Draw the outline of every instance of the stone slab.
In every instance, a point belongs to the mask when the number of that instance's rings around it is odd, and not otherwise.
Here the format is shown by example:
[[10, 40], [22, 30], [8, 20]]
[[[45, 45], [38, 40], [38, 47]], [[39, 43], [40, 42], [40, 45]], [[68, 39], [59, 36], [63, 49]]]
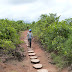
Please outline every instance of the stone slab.
[[37, 59], [37, 56], [31, 56], [30, 59]]
[[40, 61], [39, 59], [31, 59], [31, 62], [36, 64], [37, 63], [41, 62]]
[[36, 69], [41, 69], [43, 67], [42, 64], [35, 64], [32, 66]]
[[29, 53], [29, 56], [35, 56], [37, 54], [35, 53]]
[[28, 51], [28, 53], [35, 53], [33, 52], [35, 51], [32, 50]]

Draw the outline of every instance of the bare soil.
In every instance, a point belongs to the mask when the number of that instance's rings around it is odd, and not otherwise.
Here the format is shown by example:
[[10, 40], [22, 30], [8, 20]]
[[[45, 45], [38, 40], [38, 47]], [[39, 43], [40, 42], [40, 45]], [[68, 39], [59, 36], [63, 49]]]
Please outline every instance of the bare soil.
[[[38, 70], [33, 68], [33, 64], [32, 64], [28, 55], [28, 49], [26, 44], [24, 43], [23, 42], [20, 46], [24, 48], [24, 55], [27, 57], [23, 57], [25, 58], [21, 61], [20, 61], [13, 59], [9, 60], [6, 62], [5, 63], [1, 62], [0, 63], [0, 72], [38, 72], [36, 71]], [[36, 39], [33, 39], [32, 42], [32, 47], [35, 53], [36, 53], [36, 57], [37, 55], [39, 60], [40, 58], [40, 62], [43, 66], [43, 69], [48, 69], [49, 72], [68, 72], [68, 69], [66, 68], [61, 71], [59, 71], [59, 67], [58, 69], [54, 64], [49, 63], [52, 61], [49, 53], [47, 53], [41, 48], [40, 44], [34, 41]], [[19, 38], [23, 41], [26, 39], [27, 33], [29, 31], [25, 31], [21, 32], [21, 38]]]

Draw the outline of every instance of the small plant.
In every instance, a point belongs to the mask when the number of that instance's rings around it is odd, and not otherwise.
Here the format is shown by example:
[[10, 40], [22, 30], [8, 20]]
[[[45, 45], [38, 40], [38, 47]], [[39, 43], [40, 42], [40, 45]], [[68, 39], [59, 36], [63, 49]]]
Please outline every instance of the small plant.
[[52, 52], [51, 54], [51, 58], [54, 59], [56, 56], [57, 55]]
[[57, 56], [56, 54], [52, 53], [51, 54], [51, 58], [54, 60], [52, 61], [56, 64], [57, 68], [58, 66], [61, 70], [64, 66], [65, 68], [66, 63], [62, 58], [61, 56]]
[[24, 52], [24, 48], [20, 48], [20, 51]]

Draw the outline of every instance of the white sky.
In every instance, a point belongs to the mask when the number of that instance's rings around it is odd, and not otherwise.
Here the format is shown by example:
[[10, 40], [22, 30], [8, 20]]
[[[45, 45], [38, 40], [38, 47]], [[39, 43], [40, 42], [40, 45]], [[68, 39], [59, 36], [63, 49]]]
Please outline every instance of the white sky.
[[60, 20], [68, 18], [71, 18], [72, 16], [72, 0], [0, 0], [0, 19], [5, 18], [16, 20], [22, 20], [31, 22], [35, 20], [36, 21], [39, 17], [41, 14], [58, 13], [57, 14], [58, 16], [61, 15]]

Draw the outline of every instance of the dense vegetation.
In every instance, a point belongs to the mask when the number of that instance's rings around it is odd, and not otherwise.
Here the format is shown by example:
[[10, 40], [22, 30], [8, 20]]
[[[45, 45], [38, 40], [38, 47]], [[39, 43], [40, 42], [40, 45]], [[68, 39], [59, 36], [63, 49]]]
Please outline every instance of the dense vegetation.
[[52, 53], [51, 54], [51, 55], [53, 59], [54, 63], [56, 63], [56, 65], [62, 68], [72, 63], [72, 18], [68, 19], [66, 19], [60, 22], [59, 20], [60, 16], [58, 18], [56, 14], [52, 14], [52, 13], [48, 15], [44, 14], [41, 15], [39, 21], [35, 22], [37, 23], [33, 22], [32, 23], [31, 27], [34, 35], [38, 37], [37, 38], [40, 42], [45, 50]]
[[11, 54], [16, 48], [19, 43], [21, 43], [21, 41], [19, 39], [19, 31], [21, 31], [27, 29], [27, 24], [26, 24], [22, 21], [21, 20], [17, 21], [13, 21], [5, 19], [4, 21], [4, 19], [0, 19], [0, 52], [2, 48], [3, 53], [6, 54]]
[[4, 54], [10, 54], [14, 52], [18, 44], [22, 43], [21, 42], [19, 38], [19, 32], [23, 30], [26, 30], [29, 25], [30, 27], [31, 28], [34, 35], [41, 44], [46, 51], [51, 53], [51, 57], [53, 58], [53, 62], [58, 66], [61, 68], [65, 67], [66, 66], [71, 64], [72, 62], [72, 44], [71, 46], [72, 42], [72, 18], [63, 20], [60, 22], [59, 20], [60, 16], [56, 17], [58, 16], [56, 14], [52, 14], [46, 15], [47, 14], [42, 14], [39, 19], [40, 20], [35, 23], [36, 22], [32, 22], [32, 24], [31, 25], [27, 24], [20, 20], [18, 21], [13, 21], [6, 19], [0, 19], [0, 52], [2, 48], [2, 50]]

